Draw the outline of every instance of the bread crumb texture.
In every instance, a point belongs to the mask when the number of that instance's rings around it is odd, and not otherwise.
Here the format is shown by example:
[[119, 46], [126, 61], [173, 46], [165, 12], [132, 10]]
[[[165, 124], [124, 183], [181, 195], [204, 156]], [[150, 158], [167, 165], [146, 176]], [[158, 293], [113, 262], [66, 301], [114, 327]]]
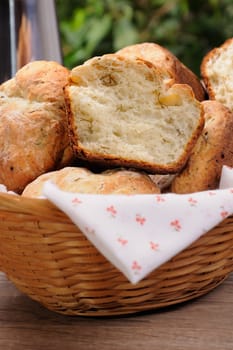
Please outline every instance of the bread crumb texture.
[[200, 101], [205, 100], [205, 90], [198, 77], [186, 66], [171, 52], [167, 49], [155, 43], [151, 42], [145, 42], [127, 46], [117, 51], [118, 54], [127, 57], [137, 57], [145, 60], [150, 62], [156, 66], [162, 69], [166, 70], [168, 76], [169, 76], [173, 79], [175, 83], [179, 83], [186, 84], [190, 85], [193, 90], [195, 97]]

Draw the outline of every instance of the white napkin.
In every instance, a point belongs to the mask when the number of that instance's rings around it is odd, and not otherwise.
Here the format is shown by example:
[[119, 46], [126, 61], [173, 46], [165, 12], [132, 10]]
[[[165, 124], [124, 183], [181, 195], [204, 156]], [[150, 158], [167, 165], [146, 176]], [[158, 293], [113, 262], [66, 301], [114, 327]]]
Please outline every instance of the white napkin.
[[84, 234], [101, 253], [126, 276], [131, 283], [137, 283], [152, 271], [187, 247], [201, 236], [219, 223], [225, 218], [233, 214], [233, 169], [223, 167], [221, 182], [222, 189], [179, 195], [170, 193], [166, 194], [132, 195], [101, 195], [73, 193], [66, 192], [61, 190], [51, 182], [46, 182], [42, 194], [68, 215]]

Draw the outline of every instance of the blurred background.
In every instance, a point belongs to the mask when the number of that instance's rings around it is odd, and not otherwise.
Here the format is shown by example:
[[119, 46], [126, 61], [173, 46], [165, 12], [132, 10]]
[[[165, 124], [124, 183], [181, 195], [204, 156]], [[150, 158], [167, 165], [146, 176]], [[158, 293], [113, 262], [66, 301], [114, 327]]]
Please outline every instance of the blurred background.
[[220, 45], [228, 38], [233, 36], [233, 0], [198, 0], [192, 1], [180, 0], [87, 0], [55, 0], [64, 66], [71, 68], [81, 63], [93, 56], [113, 52], [127, 45], [148, 41], [157, 43], [167, 48], [175, 54], [178, 58], [198, 75], [200, 75], [199, 69], [202, 58], [210, 49]]
[[39, 59], [54, 60], [62, 63], [69, 68], [79, 65], [91, 57], [108, 53], [114, 52], [128, 45], [143, 42], [155, 42], [167, 48], [179, 58], [183, 63], [200, 76], [200, 64], [205, 54], [213, 48], [219, 46], [228, 38], [233, 37], [233, 0], [227, 0], [94, 0], [0, 0], [0, 50], [3, 54], [0, 60], [0, 82], [4, 81], [15, 75], [17, 70], [30, 61]]

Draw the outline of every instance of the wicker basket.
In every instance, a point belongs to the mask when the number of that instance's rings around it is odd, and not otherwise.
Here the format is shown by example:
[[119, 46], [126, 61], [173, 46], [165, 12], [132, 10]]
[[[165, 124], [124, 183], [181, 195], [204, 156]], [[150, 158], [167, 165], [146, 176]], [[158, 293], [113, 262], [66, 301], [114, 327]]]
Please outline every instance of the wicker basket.
[[225, 279], [233, 269], [233, 217], [227, 218], [219, 225], [200, 238], [191, 246], [157, 269], [146, 278], [134, 286], [102, 256], [69, 219], [66, 215], [46, 200], [24, 198], [0, 193], [0, 241], [0, 268], [21, 291], [51, 310], [68, 315], [105, 316], [120, 315], [155, 309], [182, 302], [202, 295], [213, 289]]

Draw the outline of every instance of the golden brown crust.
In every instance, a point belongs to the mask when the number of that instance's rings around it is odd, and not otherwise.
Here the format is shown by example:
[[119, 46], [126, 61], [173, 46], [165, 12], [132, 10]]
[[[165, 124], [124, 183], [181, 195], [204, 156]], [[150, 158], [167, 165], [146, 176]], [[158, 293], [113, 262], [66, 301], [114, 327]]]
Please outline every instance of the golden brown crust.
[[45, 182], [49, 180], [56, 184], [61, 189], [65, 191], [72, 192], [102, 194], [147, 194], [160, 193], [159, 189], [153, 182], [150, 177], [145, 174], [134, 171], [121, 169], [116, 169], [112, 171], [108, 171], [97, 174], [93, 173], [85, 168], [71, 167], [67, 167], [60, 170], [44, 174], [39, 177], [31, 183], [27, 185], [22, 195], [26, 197], [38, 197], [42, 196], [42, 190]]
[[70, 162], [73, 156], [68, 135], [67, 126], [67, 119], [63, 89], [68, 80], [69, 73], [67, 69], [55, 62], [49, 61], [36, 61], [28, 64], [19, 70], [14, 78], [4, 83], [0, 87], [0, 183], [3, 183], [8, 189], [19, 193], [23, 190], [25, 186], [39, 175], [47, 171], [62, 167]]
[[175, 83], [186, 84], [190, 85], [194, 92], [196, 98], [200, 101], [204, 100], [206, 94], [205, 90], [198, 77], [186, 66], [174, 55], [167, 49], [155, 43], [145, 42], [146, 43], [137, 44], [128, 46], [122, 49], [117, 52], [118, 54], [123, 55], [127, 57], [138, 57], [151, 62], [156, 66], [161, 68], [167, 70], [170, 74]]
[[208, 101], [203, 101], [202, 104], [204, 108], [205, 116], [205, 126], [202, 133], [197, 142], [193, 150], [186, 166], [183, 170], [173, 181], [171, 187], [172, 192], [179, 193], [189, 193], [206, 190], [214, 189], [218, 187], [222, 168], [223, 165], [233, 166], [233, 140], [232, 136], [233, 132], [233, 113], [219, 102], [210, 100]]

